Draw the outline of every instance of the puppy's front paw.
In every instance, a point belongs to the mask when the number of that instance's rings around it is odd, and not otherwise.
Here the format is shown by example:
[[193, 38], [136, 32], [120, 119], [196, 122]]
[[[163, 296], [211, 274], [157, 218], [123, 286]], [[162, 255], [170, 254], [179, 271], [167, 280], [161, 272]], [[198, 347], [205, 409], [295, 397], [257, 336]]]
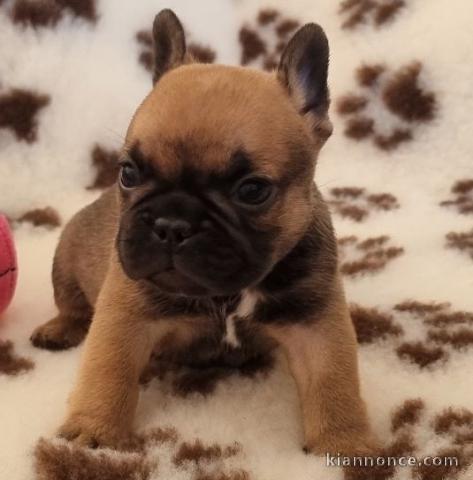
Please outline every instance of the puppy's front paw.
[[60, 437], [73, 442], [78, 445], [91, 448], [106, 447], [114, 449], [127, 449], [129, 442], [129, 436], [110, 425], [91, 416], [82, 414], [76, 414], [69, 417], [59, 430], [58, 434]]
[[59, 315], [48, 322], [36, 328], [30, 338], [31, 342], [36, 347], [51, 350], [64, 350], [78, 345], [87, 334], [87, 328], [85, 324], [77, 322], [76, 324], [73, 324]]

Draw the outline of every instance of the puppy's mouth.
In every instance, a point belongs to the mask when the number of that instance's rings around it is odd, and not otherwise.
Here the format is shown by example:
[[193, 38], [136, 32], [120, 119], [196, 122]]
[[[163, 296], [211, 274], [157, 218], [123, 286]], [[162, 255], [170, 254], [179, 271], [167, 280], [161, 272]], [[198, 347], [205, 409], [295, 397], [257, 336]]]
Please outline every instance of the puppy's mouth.
[[208, 295], [209, 291], [207, 288], [194, 281], [187, 275], [178, 268], [177, 269], [172, 259], [169, 264], [159, 272], [155, 273], [148, 277], [148, 281], [161, 290], [169, 294], [176, 295], [197, 296]]

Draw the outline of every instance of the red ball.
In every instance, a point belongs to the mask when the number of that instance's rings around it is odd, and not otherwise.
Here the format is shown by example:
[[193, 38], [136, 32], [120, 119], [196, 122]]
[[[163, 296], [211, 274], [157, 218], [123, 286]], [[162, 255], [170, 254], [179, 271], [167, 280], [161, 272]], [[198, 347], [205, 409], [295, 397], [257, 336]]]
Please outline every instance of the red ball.
[[17, 277], [17, 259], [11, 230], [5, 216], [0, 215], [0, 314], [8, 307], [13, 297], [16, 285]]

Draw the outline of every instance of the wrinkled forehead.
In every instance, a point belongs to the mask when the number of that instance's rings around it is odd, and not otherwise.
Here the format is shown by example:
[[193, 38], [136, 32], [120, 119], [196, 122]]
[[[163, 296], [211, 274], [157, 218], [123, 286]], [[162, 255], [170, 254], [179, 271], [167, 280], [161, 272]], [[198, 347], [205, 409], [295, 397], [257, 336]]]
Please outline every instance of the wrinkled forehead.
[[310, 138], [302, 121], [283, 89], [271, 74], [234, 67], [190, 65], [178, 68], [164, 76], [139, 108], [130, 126], [127, 136], [127, 144], [130, 149], [138, 149], [141, 156], [165, 177], [176, 178], [184, 171], [193, 170], [210, 173], [223, 173], [227, 170], [241, 167], [242, 157], [246, 157], [246, 167], [254, 172], [266, 175], [276, 179], [285, 175], [288, 168], [302, 167], [311, 162], [311, 156], [307, 148]]

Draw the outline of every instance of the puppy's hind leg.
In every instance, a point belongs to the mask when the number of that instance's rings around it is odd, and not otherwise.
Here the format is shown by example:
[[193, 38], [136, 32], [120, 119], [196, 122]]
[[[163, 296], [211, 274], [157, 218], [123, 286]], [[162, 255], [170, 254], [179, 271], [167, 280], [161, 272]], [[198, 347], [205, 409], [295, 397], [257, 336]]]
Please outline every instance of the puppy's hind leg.
[[92, 318], [93, 310], [72, 272], [68, 271], [58, 260], [56, 256], [53, 267], [53, 280], [55, 301], [59, 311], [58, 315], [49, 321], [35, 329], [30, 339], [32, 343], [35, 347], [51, 350], [62, 350], [77, 346], [83, 340], [87, 333]]

